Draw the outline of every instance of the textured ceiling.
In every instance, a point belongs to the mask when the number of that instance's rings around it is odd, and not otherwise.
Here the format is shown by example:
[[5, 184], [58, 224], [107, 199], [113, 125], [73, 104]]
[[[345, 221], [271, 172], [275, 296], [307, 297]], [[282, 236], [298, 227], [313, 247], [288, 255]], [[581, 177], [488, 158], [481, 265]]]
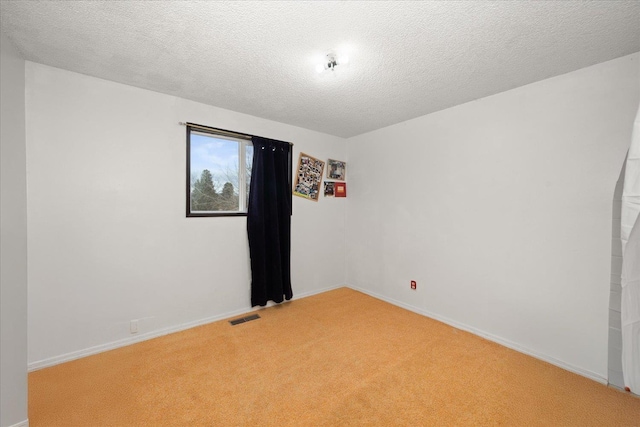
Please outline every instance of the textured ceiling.
[[[1, 28], [28, 60], [176, 96], [343, 137], [356, 135], [607, 60], [640, 51], [640, 1], [483, 2], [313, 2], [93, 1], [0, 1]], [[351, 63], [332, 73], [316, 74], [314, 59], [332, 49], [346, 49]]]

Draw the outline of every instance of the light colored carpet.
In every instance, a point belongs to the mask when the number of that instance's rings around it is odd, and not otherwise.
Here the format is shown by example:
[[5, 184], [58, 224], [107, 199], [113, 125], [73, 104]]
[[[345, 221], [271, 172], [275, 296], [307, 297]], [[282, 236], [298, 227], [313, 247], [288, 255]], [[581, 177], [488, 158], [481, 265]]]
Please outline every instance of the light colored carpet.
[[29, 418], [31, 427], [60, 426], [353, 426], [640, 426], [640, 399], [454, 328], [346, 288], [342, 288], [259, 311], [261, 319], [235, 326], [221, 321], [31, 373], [29, 377]]

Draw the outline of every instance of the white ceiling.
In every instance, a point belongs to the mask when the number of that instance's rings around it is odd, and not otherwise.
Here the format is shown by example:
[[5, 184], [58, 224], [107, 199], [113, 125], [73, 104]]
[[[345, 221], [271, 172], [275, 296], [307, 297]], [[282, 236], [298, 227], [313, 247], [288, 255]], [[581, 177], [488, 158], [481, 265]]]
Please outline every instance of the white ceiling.
[[[600, 62], [640, 51], [640, 1], [456, 2], [339, 2], [125, 1], [4, 1], [0, 2], [1, 28], [28, 60], [168, 94], [343, 137], [349, 137]], [[350, 57], [349, 65], [332, 73], [316, 74], [314, 59], [332, 49], [346, 49]]]

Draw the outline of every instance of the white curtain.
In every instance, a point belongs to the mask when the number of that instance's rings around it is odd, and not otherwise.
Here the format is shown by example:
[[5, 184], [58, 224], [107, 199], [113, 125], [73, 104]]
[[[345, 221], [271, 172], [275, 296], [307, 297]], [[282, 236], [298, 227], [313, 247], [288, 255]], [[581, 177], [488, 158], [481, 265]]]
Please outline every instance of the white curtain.
[[639, 217], [640, 209], [640, 107], [634, 122], [631, 145], [628, 153], [622, 199], [621, 233], [623, 257], [622, 280], [622, 304], [621, 308], [622, 324], [622, 363], [625, 386], [635, 393], [640, 395], [640, 221]]

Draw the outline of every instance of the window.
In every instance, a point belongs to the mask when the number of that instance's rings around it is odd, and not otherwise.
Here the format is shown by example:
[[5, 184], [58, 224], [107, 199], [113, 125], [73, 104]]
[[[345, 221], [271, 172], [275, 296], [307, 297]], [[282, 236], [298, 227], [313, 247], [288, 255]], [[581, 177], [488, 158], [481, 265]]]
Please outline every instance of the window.
[[253, 154], [253, 148], [250, 137], [240, 134], [187, 124], [187, 217], [246, 215], [247, 209]]

